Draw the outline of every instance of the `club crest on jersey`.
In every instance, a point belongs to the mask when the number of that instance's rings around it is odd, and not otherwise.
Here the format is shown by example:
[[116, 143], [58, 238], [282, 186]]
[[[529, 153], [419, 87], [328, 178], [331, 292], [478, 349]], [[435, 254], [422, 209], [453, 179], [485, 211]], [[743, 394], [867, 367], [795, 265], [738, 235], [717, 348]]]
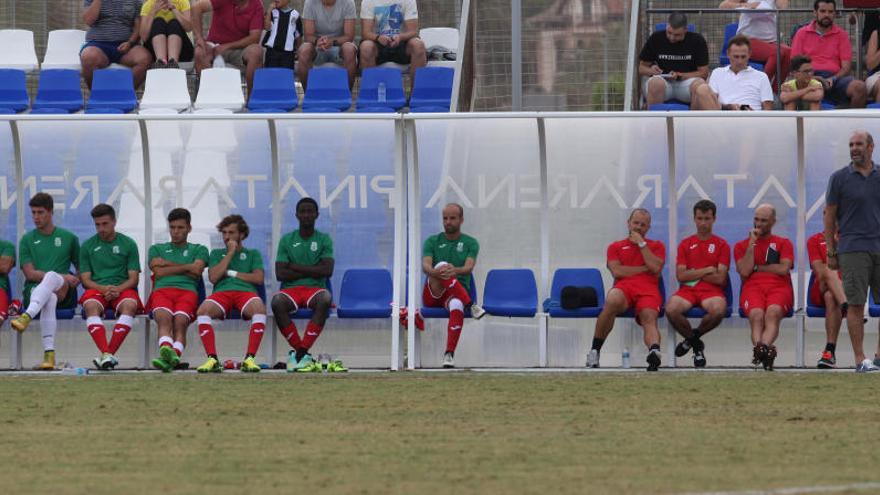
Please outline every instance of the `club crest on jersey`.
[[119, 246], [115, 245], [112, 248], [112, 253], [114, 254], [118, 254], [120, 253], [120, 249]]
[[246, 260], [247, 258], [246, 254], [243, 252], [241, 252], [239, 258], [241, 260]]
[[185, 249], [182, 254], [184, 257], [188, 256], [188, 249]]
[[310, 250], [313, 252], [317, 252], [318, 250], [318, 244], [316, 241], [312, 241], [310, 246]]
[[710, 254], [715, 252], [715, 245], [714, 243], [710, 243], [708, 247], [708, 251]]
[[458, 242], [456, 248], [457, 252], [463, 252], [463, 242]]
[[55, 239], [54, 237], [54, 245], [57, 247], [61, 247], [62, 243], [60, 237], [56, 237]]

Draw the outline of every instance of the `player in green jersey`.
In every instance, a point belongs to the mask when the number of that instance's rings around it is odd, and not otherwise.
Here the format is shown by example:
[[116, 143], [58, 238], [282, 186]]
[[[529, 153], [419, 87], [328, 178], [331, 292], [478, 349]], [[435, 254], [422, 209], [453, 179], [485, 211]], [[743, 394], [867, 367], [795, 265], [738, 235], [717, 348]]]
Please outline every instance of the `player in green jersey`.
[[212, 319], [225, 319], [233, 310], [237, 310], [245, 320], [251, 320], [247, 351], [241, 366], [241, 372], [259, 372], [260, 368], [254, 360], [265, 330], [266, 318], [266, 308], [257, 291], [259, 286], [264, 285], [264, 273], [262, 257], [258, 250], [245, 248], [242, 243], [249, 236], [249, 226], [241, 215], [228, 215], [216, 227], [222, 235], [226, 248], [212, 250], [210, 254], [208, 276], [214, 287], [213, 294], [200, 305], [197, 316], [199, 334], [209, 359], [196, 370], [199, 372], [220, 372], [222, 368], [217, 353]]
[[[137, 245], [130, 237], [115, 231], [116, 217], [114, 208], [107, 204], [98, 204], [91, 211], [97, 234], [84, 242], [80, 251], [80, 275], [85, 291], [80, 300], [87, 323], [87, 329], [101, 355], [92, 361], [98, 369], [109, 370], [119, 364], [115, 355], [132, 328], [135, 315], [143, 311], [143, 306], [136, 289], [139, 281], [140, 265]], [[112, 309], [117, 319], [108, 344], [102, 317], [107, 309]]]
[[32, 319], [41, 314], [40, 326], [44, 351], [44, 358], [38, 369], [51, 370], [55, 368], [55, 354], [54, 343], [57, 327], [56, 308], [74, 308], [76, 303], [76, 288], [80, 282], [79, 278], [70, 271], [72, 265], [75, 270], [79, 262], [79, 239], [72, 233], [53, 224], [54, 201], [51, 195], [41, 192], [34, 195], [29, 202], [33, 221], [36, 228], [22, 236], [19, 245], [19, 252], [21, 268], [26, 280], [23, 297], [26, 311], [10, 323], [16, 331], [22, 332], [27, 328]]

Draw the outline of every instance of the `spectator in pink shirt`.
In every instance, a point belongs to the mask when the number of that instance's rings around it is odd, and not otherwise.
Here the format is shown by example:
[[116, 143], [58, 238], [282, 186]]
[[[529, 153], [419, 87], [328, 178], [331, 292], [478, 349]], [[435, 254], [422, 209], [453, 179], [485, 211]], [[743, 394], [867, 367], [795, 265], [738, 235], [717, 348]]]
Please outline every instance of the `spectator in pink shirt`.
[[815, 20], [797, 32], [792, 42], [792, 56], [805, 55], [811, 57], [816, 79], [822, 82], [826, 97], [838, 105], [848, 103], [850, 108], [865, 108], [867, 91], [864, 81], [856, 80], [851, 76], [852, 68], [852, 48], [848, 33], [835, 24], [836, 5], [834, 0], [815, 0], [814, 5]]
[[[192, 20], [195, 45], [196, 72], [212, 66], [214, 58], [221, 55], [226, 63], [240, 68], [245, 67], [248, 90], [252, 87], [254, 72], [263, 65], [263, 51], [259, 43], [264, 21], [262, 3], [258, 0], [198, 0], [192, 7]], [[203, 36], [202, 15], [207, 12], [213, 12], [207, 38]]]

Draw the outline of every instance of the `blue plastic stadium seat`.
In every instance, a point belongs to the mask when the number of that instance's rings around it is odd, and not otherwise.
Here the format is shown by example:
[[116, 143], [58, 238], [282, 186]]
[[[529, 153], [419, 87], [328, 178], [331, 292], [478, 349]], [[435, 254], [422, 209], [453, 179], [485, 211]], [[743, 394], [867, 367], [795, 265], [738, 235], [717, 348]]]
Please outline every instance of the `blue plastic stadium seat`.
[[449, 107], [435, 106], [418, 106], [420, 107], [411, 108], [411, 113], [449, 113]]
[[83, 97], [80, 84], [80, 75], [78, 71], [69, 69], [48, 69], [41, 72], [37, 92], [33, 105], [34, 113], [59, 113], [48, 110], [60, 110], [66, 113], [73, 113], [83, 109]]
[[820, 103], [820, 110], [834, 110], [838, 107], [834, 103], [828, 100], [823, 99]]
[[346, 111], [351, 107], [352, 101], [351, 94], [348, 84], [348, 76], [346, 70], [334, 67], [314, 68], [309, 71], [308, 84], [303, 101], [303, 112], [316, 112], [320, 109], [335, 109], [339, 111]]
[[868, 303], [869, 309], [869, 316], [874, 317], [880, 317], [880, 304], [875, 298], [873, 290], [869, 290], [869, 295]]
[[528, 269], [494, 269], [489, 271], [486, 278], [483, 296], [483, 308], [489, 313], [496, 316], [521, 317], [533, 317], [537, 311], [538, 294], [536, 281], [533, 272]]
[[[88, 103], [88, 110], [109, 109], [117, 110], [121, 113], [127, 113], [132, 111], [137, 107], [137, 103], [132, 72], [126, 69], [102, 69], [94, 72], [90, 97]], [[87, 111], [87, 113], [109, 113], [105, 112]]]
[[[661, 275], [658, 279], [658, 286], [663, 303], [658, 316], [660, 317], [664, 316], [665, 312], [665, 308], [666, 294], [664, 278]], [[634, 308], [631, 308], [618, 316], [625, 318], [633, 318], [636, 316], [635, 313]]]
[[[732, 289], [729, 277], [724, 289], [724, 293], [727, 304], [727, 307], [725, 313], [725, 317], [727, 318], [731, 317], [733, 304], [732, 295]], [[705, 316], [706, 312], [700, 306], [694, 306], [684, 314], [688, 318], [701, 318]]]
[[[257, 286], [257, 293], [261, 301], [265, 304], [266, 300], [266, 294], [265, 285], [261, 284], [262, 285]], [[238, 320], [242, 319], [241, 313], [237, 310], [233, 309], [226, 317], [227, 320]]]
[[295, 87], [294, 74], [292, 70], [284, 68], [262, 68], [257, 70], [254, 77], [253, 88], [247, 104], [248, 111], [259, 112], [285, 113], [294, 110], [298, 104], [298, 99]]
[[[449, 318], [449, 313], [446, 308], [442, 308], [426, 307], [422, 306], [420, 310], [423, 318]], [[472, 303], [477, 303], [477, 291], [475, 278], [471, 274], [470, 283], [470, 289], [467, 291], [471, 298]], [[465, 308], [464, 315], [466, 317], [471, 317], [471, 311], [470, 306]]]
[[865, 105], [867, 106], [866, 107], [866, 108], [873, 109], [880, 109], [880, 103], [876, 102]]
[[[358, 112], [371, 108], [380, 107], [385, 108], [390, 107], [395, 111], [405, 106], [406, 102], [403, 86], [401, 72], [394, 68], [373, 67], [362, 70], [357, 106]], [[378, 88], [380, 83], [385, 83], [385, 96], [383, 101], [379, 101]]]
[[650, 105], [648, 109], [650, 111], [690, 111], [690, 105], [676, 100], [671, 100], [664, 103]]
[[454, 77], [454, 69], [446, 67], [423, 67], [416, 70], [410, 103], [410, 107], [411, 111], [416, 112], [422, 107], [439, 107], [444, 108], [447, 113], [451, 103], [452, 88]]
[[[738, 27], [738, 23], [730, 23], [725, 26], [724, 37], [719, 57], [719, 62], [721, 66], [726, 66], [730, 64], [729, 58], [727, 55], [727, 47], [729, 40], [736, 35]], [[764, 64], [756, 62], [750, 61], [749, 65], [753, 68], [760, 71], [764, 71]]]
[[[667, 24], [666, 22], [663, 22], [655, 24], [655, 31], [665, 31], [666, 29]], [[695, 24], [689, 23], [687, 26], [689, 32], [695, 32]]]
[[30, 113], [33, 114], [67, 114], [71, 113], [67, 109], [58, 107], [46, 107], [42, 108], [33, 108]]
[[817, 283], [815, 276], [815, 272], [811, 272], [811, 273], [807, 287], [808, 288], [806, 302], [806, 312], [808, 317], [814, 317], [823, 318], [826, 316], [825, 307], [823, 306], [817, 306], [811, 305], [809, 295], [814, 283]]
[[27, 109], [30, 104], [26, 87], [26, 76], [24, 71], [15, 69], [0, 69], [0, 106], [4, 109], [8, 109], [10, 113], [18, 113]]
[[[314, 313], [312, 309], [308, 308], [299, 308], [295, 311], [290, 313], [290, 319], [311, 319]], [[327, 290], [332, 296], [333, 292], [331, 280], [328, 277], [327, 282]]]
[[393, 108], [389, 107], [367, 107], [365, 108], [361, 107], [357, 107], [356, 110], [357, 113], [395, 113], [398, 111]]
[[96, 107], [88, 107], [84, 113], [87, 114], [123, 114], [128, 113], [118, 108]]
[[[605, 292], [601, 272], [595, 268], [560, 268], [555, 271], [552, 282], [550, 298], [544, 301], [544, 312], [555, 318], [593, 318], [598, 316], [604, 307], [605, 299]], [[563, 309], [561, 305], [561, 295], [562, 289], [567, 286], [584, 287], [594, 287], [597, 297], [597, 307], [587, 307], [570, 310]]]
[[340, 318], [390, 318], [392, 310], [390, 304], [393, 297], [393, 289], [391, 273], [386, 269], [350, 269], [344, 272], [336, 315]]

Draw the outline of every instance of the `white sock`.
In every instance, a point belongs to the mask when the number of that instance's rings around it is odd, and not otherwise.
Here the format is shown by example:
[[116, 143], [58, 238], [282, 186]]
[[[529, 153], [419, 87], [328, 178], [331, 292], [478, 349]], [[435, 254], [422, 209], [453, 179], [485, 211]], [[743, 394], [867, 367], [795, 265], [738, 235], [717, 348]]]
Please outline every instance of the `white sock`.
[[167, 336], [163, 336], [158, 339], [158, 344], [160, 349], [161, 348], [163, 343], [167, 343], [172, 345], [173, 348], [173, 340], [171, 337]]
[[[50, 271], [45, 274], [41, 282], [32, 290], [29, 305], [26, 311], [33, 319], [45, 308], [50, 297], [64, 285], [64, 279], [59, 274]], [[53, 310], [53, 320], [54, 318], [54, 308]]]
[[132, 316], [126, 315], [122, 315], [117, 318], [117, 324], [120, 325], [124, 325], [130, 327], [128, 328], [132, 328], [134, 320]]
[[174, 349], [175, 349], [180, 353], [181, 357], [184, 351], [184, 347], [183, 343], [179, 341], [175, 341], [172, 345]]
[[44, 351], [54, 350], [54, 341], [57, 328], [56, 309], [58, 299], [54, 293], [50, 293], [50, 296], [44, 304], [42, 308], [43, 312], [40, 322], [42, 340]]

